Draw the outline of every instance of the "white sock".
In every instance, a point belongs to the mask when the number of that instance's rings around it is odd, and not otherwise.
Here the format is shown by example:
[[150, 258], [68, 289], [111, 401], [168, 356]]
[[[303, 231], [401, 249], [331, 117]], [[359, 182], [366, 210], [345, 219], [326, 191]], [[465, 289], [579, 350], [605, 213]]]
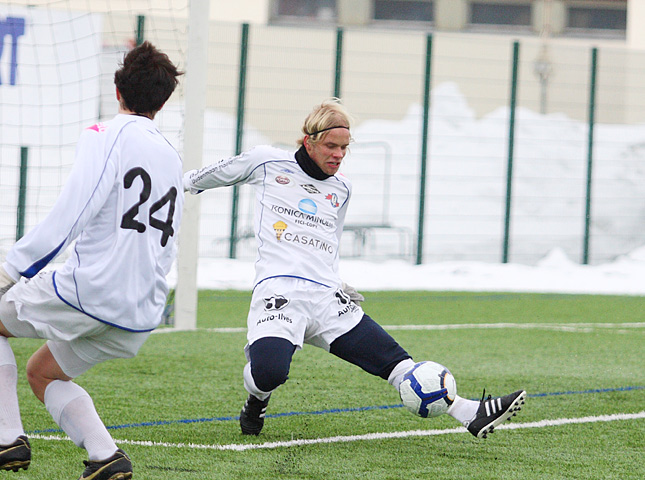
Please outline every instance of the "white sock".
[[457, 395], [452, 405], [447, 409], [447, 414], [451, 416], [466, 426], [472, 421], [476, 414], [481, 402], [465, 399]]
[[17, 392], [17, 366], [13, 352], [6, 337], [0, 336], [0, 445], [11, 445], [20, 435], [24, 435], [23, 426], [21, 420]]
[[406, 359], [398, 363], [394, 368], [390, 374], [388, 378], [388, 382], [398, 390], [404, 376], [409, 370], [413, 368], [415, 364], [414, 360], [410, 359]]
[[257, 398], [262, 401], [267, 399], [270, 396], [271, 392], [266, 392], [259, 390], [255, 384], [254, 380], [251, 373], [251, 368], [250, 362], [245, 365], [243, 372], [244, 384], [245, 389], [251, 394]]
[[91, 398], [83, 388], [70, 381], [55, 380], [48, 385], [45, 391], [45, 405], [55, 421], [65, 432], [76, 445], [87, 450], [89, 459], [95, 461], [102, 461], [112, 456], [116, 452], [117, 447], [97, 413]]

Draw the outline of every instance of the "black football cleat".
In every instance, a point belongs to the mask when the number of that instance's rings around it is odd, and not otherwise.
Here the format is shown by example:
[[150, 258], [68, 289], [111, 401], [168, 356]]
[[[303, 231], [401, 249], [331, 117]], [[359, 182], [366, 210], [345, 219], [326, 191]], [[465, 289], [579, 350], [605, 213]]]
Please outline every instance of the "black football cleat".
[[269, 402], [270, 397], [267, 397], [264, 401], [257, 399], [254, 395], [249, 395], [240, 414], [240, 426], [243, 435], [259, 435], [263, 427], [264, 423], [266, 410]]
[[131, 460], [123, 450], [118, 449], [114, 455], [106, 460], [102, 461], [83, 461], [86, 467], [79, 480], [131, 480], [133, 473]]
[[522, 406], [525, 402], [526, 394], [525, 390], [520, 390], [505, 396], [492, 398], [489, 394], [488, 398], [484, 399], [485, 391], [475, 416], [466, 426], [469, 432], [477, 438], [486, 438], [488, 434], [493, 432], [494, 428], [516, 414], [521, 410]]
[[20, 435], [15, 442], [9, 445], [0, 445], [0, 470], [11, 471], [18, 472], [21, 469], [27, 469], [31, 461], [31, 448], [27, 437], [23, 435]]

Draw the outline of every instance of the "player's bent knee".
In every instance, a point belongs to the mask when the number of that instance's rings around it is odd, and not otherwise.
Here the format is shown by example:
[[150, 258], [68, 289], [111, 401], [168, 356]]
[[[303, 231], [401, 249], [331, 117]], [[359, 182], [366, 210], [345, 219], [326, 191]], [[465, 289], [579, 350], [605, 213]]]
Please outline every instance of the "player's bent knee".
[[32, 356], [27, 364], [26, 371], [27, 380], [32, 390], [36, 397], [43, 401], [44, 397], [44, 393], [47, 386], [49, 382], [49, 380], [43, 376], [40, 370], [36, 361], [34, 361]]
[[251, 374], [256, 387], [262, 391], [267, 392], [271, 392], [286, 381], [288, 378], [291, 360], [296, 348], [291, 342], [282, 338], [272, 337], [268, 337], [257, 340], [249, 346], [249, 353], [251, 370]]
[[27, 363], [26, 369], [27, 379], [33, 392], [40, 401], [44, 403], [44, 395], [46, 387], [54, 380], [68, 381], [72, 379], [65, 374], [57, 363], [46, 343], [32, 355]]
[[260, 365], [256, 367], [251, 363], [251, 371], [256, 387], [262, 391], [267, 392], [271, 392], [281, 385], [286, 382], [288, 378], [289, 368], [284, 368], [284, 366], [264, 365]]

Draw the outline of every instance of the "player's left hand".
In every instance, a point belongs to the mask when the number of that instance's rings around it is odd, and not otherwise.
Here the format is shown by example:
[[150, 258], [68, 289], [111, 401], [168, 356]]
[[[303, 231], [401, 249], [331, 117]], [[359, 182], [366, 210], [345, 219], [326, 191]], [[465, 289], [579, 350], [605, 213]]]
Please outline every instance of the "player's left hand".
[[0, 263], [0, 298], [16, 283], [7, 273]]
[[364, 296], [357, 291], [356, 288], [343, 282], [342, 286], [342, 290], [349, 296], [351, 301], [360, 306], [361, 302], [365, 301]]

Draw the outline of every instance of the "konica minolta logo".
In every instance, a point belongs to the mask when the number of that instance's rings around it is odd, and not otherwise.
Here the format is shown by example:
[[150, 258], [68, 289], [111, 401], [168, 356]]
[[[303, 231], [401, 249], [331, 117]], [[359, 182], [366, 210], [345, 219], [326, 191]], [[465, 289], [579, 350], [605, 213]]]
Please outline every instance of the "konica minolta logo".
[[[310, 227], [317, 227], [317, 225], [321, 225], [325, 227], [334, 229], [336, 226], [334, 222], [316, 215], [317, 209], [316, 203], [310, 200], [311, 203], [305, 202], [306, 199], [299, 202], [299, 206], [298, 209], [275, 205], [271, 205], [271, 210], [281, 216], [287, 216], [293, 218], [295, 223], [306, 225]], [[310, 213], [312, 211], [315, 213]]]

